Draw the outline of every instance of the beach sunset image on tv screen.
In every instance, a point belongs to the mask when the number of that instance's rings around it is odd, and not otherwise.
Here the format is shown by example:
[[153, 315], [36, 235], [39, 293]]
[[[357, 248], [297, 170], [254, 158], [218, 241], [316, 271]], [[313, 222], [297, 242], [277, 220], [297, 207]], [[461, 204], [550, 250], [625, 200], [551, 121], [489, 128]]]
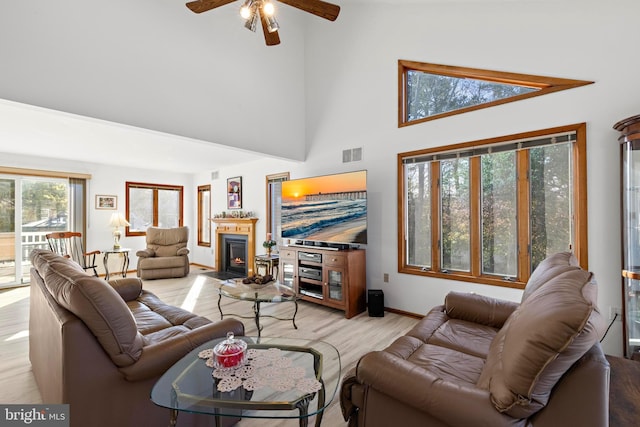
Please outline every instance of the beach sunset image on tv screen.
[[281, 210], [283, 238], [306, 240], [317, 242], [360, 244], [366, 244], [367, 238], [367, 208], [366, 171], [358, 171], [308, 178], [291, 180], [282, 182], [282, 201]]

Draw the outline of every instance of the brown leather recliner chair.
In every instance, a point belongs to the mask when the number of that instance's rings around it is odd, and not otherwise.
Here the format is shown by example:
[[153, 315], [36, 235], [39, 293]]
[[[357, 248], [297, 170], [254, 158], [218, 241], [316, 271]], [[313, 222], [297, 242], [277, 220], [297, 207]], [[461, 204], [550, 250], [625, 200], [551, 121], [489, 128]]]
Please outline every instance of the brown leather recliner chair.
[[189, 250], [187, 246], [189, 232], [188, 227], [169, 228], [163, 228], [149, 227], [146, 232], [146, 240], [147, 248], [144, 250], [137, 251], [138, 260], [137, 267], [137, 276], [143, 279], [178, 278], [186, 276], [189, 272]]
[[433, 308], [415, 327], [384, 350], [371, 352], [362, 357], [354, 368], [344, 376], [341, 392], [341, 404], [344, 416], [351, 426], [384, 427], [392, 425], [407, 427], [416, 426], [486, 426], [490, 427], [513, 426], [555, 427], [559, 426], [606, 427], [609, 423], [609, 365], [597, 340], [604, 331], [604, 321], [596, 306], [596, 284], [591, 273], [580, 268], [574, 256], [568, 252], [550, 256], [539, 265], [530, 278], [520, 304], [472, 294], [451, 292], [446, 296], [444, 305]]
[[[213, 339], [226, 336], [227, 332], [244, 335], [244, 325], [236, 319], [224, 319], [215, 323], [180, 308], [165, 304], [153, 294], [142, 289], [142, 281], [136, 278], [119, 279], [108, 282], [85, 273], [77, 263], [48, 251], [34, 250], [31, 254], [31, 279], [29, 333], [29, 355], [34, 375], [44, 403], [69, 403], [71, 427], [115, 427], [163, 426], [169, 423], [170, 410], [154, 405], [150, 399], [151, 389], [162, 374], [191, 350]], [[216, 420], [211, 416], [180, 413], [178, 425], [198, 426], [213, 426]], [[235, 423], [236, 419], [223, 417], [224, 424]]]

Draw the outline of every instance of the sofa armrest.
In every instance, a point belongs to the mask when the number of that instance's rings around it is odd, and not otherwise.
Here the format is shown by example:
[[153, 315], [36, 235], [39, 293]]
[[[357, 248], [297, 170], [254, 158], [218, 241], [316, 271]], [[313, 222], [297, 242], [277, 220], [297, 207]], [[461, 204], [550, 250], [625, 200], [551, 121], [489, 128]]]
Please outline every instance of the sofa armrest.
[[393, 399], [401, 402], [442, 421], [445, 425], [464, 427], [477, 424], [479, 419], [483, 421], [483, 425], [498, 426], [513, 425], [514, 419], [497, 411], [491, 402], [489, 391], [478, 388], [473, 384], [456, 383], [442, 379], [433, 373], [408, 361], [383, 351], [370, 352], [361, 358], [356, 369], [357, 378], [360, 383], [373, 388]]
[[460, 319], [497, 328], [501, 328], [512, 313], [518, 308], [519, 304], [515, 302], [493, 298], [472, 293], [450, 292], [445, 298], [445, 310], [447, 315], [451, 318]]
[[189, 253], [189, 249], [187, 248], [181, 248], [177, 250], [177, 255], [179, 256], [188, 255]]
[[154, 257], [155, 255], [155, 251], [152, 249], [148, 248], [146, 249], [137, 251], [136, 254], [138, 257], [145, 258]]
[[142, 289], [142, 281], [138, 278], [122, 278], [118, 279], [113, 279], [108, 282], [118, 293], [122, 297], [124, 301], [130, 301], [134, 300], [140, 296]]
[[120, 368], [127, 381], [138, 381], [158, 377], [165, 372], [175, 363], [198, 346], [214, 339], [226, 337], [228, 332], [232, 332], [237, 336], [244, 336], [244, 325], [236, 319], [225, 319], [205, 325], [184, 333], [143, 347], [142, 353], [137, 362], [129, 366]]

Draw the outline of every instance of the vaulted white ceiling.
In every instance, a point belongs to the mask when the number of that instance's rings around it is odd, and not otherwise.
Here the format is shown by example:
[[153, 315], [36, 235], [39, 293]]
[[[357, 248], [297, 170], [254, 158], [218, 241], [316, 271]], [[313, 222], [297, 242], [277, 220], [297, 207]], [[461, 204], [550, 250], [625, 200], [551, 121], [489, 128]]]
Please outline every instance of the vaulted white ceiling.
[[[84, 0], [32, 0], [7, 2], [0, 7], [0, 152], [24, 154], [188, 172], [204, 171], [266, 156], [304, 161], [307, 150], [306, 119], [308, 83], [305, 79], [305, 56], [313, 55], [305, 46], [306, 31], [339, 31], [347, 14], [355, 15], [360, 7], [375, 7], [375, 3], [388, 4], [438, 2], [506, 2], [518, 0], [333, 0], [343, 8], [337, 22], [329, 22], [282, 4], [277, 4], [282, 45], [266, 47], [261, 34], [247, 31], [238, 15], [239, 1], [202, 14], [194, 14], [185, 7], [185, 0], [111, 0], [107, 2], [88, 2]], [[140, 163], [141, 157], [154, 160]], [[341, 49], [333, 45], [321, 49]]]
[[235, 3], [201, 14], [193, 14], [181, 0], [114, 0], [99, 3], [80, 0], [35, 1], [4, 4], [0, 16], [0, 53], [3, 59], [0, 69], [0, 99], [5, 100], [0, 106], [0, 152], [25, 153], [70, 159], [122, 164], [124, 158], [140, 166], [140, 153], [155, 156], [156, 162], [144, 166], [186, 172], [212, 169], [219, 165], [249, 160], [263, 155], [300, 160], [305, 158], [304, 22], [308, 15], [283, 4], [279, 9], [282, 45], [266, 48], [261, 34], [245, 30]]

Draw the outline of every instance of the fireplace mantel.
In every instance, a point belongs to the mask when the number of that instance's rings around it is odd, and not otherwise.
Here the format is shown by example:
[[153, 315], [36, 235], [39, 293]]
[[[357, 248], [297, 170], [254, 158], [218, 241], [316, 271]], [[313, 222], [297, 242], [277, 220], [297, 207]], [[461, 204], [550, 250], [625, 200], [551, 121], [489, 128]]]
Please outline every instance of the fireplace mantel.
[[217, 271], [222, 271], [221, 247], [222, 235], [230, 235], [228, 234], [242, 235], [247, 237], [247, 272], [249, 277], [254, 274], [254, 269], [253, 262], [255, 258], [255, 224], [259, 218], [213, 218], [212, 221], [215, 225], [215, 266]]

